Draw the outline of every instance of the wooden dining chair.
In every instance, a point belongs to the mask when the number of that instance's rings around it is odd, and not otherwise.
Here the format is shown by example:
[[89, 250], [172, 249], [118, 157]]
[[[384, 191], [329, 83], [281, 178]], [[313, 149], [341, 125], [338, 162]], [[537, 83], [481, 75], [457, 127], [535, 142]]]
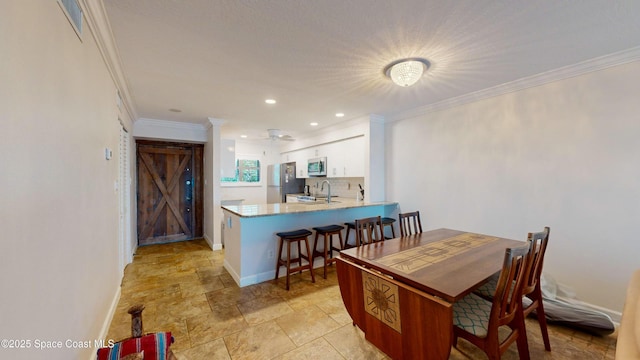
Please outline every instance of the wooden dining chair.
[[414, 212], [400, 213], [399, 216], [399, 221], [401, 237], [415, 234], [422, 233], [422, 229], [419, 210]]
[[[540, 327], [544, 345], [546, 351], [551, 351], [546, 319], [543, 303], [540, 278], [542, 273], [544, 258], [549, 239], [550, 228], [546, 227], [540, 232], [528, 233], [529, 251], [531, 259], [529, 272], [523, 286], [522, 293], [522, 297], [526, 296], [530, 301], [524, 301], [521, 308], [523, 313], [523, 318], [525, 318], [535, 310], [537, 319]], [[493, 276], [488, 282], [476, 290], [475, 292], [485, 298], [490, 298], [494, 294], [497, 284], [497, 276]]]
[[383, 231], [383, 226], [382, 221], [380, 216], [375, 216], [377, 217], [373, 217], [358, 219], [355, 222], [356, 246], [359, 246], [370, 243], [373, 243], [384, 240]]
[[528, 240], [530, 243], [531, 269], [523, 287], [522, 294], [531, 300], [531, 304], [525, 306], [524, 303], [522, 309], [525, 318], [535, 310], [537, 319], [539, 323], [546, 352], [551, 350], [545, 314], [544, 310], [540, 279], [541, 277], [544, 258], [549, 238], [550, 228], [546, 226], [542, 232], [528, 233]]
[[[506, 249], [502, 268], [492, 302], [472, 293], [454, 303], [453, 310], [454, 336], [453, 343], [456, 347], [459, 336], [464, 338], [484, 351], [490, 359], [498, 359], [515, 340], [517, 344], [519, 358], [529, 360], [529, 354], [523, 314], [521, 310], [522, 303], [521, 294], [530, 264], [529, 246]], [[501, 326], [507, 326], [512, 330], [501, 342], [498, 331]]]

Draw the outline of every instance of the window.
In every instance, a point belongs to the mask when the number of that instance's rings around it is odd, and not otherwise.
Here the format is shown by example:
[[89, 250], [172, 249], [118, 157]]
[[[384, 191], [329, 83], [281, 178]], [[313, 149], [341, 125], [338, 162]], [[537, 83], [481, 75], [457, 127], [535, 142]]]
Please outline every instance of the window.
[[222, 182], [231, 183], [245, 182], [248, 183], [260, 183], [260, 161], [255, 159], [236, 159], [236, 170], [235, 177], [226, 177], [221, 179]]
[[83, 14], [81, 8], [76, 0], [57, 0], [63, 11], [67, 17], [78, 37], [81, 39], [82, 29], [82, 20]]

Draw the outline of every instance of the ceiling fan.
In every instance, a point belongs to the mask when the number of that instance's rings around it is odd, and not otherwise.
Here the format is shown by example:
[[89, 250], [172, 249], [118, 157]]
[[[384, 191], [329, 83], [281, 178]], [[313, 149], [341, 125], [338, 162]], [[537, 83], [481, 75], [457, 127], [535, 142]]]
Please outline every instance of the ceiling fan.
[[278, 129], [267, 129], [268, 136], [269, 137], [265, 138], [273, 141], [294, 141], [295, 139], [290, 136], [291, 135], [285, 134], [280, 130]]

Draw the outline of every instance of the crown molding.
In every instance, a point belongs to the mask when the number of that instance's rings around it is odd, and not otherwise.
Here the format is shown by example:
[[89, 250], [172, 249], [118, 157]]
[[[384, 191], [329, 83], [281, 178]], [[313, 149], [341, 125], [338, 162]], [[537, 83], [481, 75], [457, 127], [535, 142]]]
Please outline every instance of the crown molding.
[[514, 92], [581, 75], [640, 60], [640, 46], [574, 64], [527, 77], [507, 83], [502, 84], [456, 97], [444, 100], [398, 113], [388, 118], [389, 122], [401, 120], [474, 102], [485, 99]]
[[207, 130], [207, 126], [204, 124], [191, 123], [162, 120], [145, 118], [141, 118], [135, 121], [135, 127], [144, 126], [149, 126], [170, 129], [174, 129], [192, 131], [202, 131]]
[[373, 123], [379, 123], [384, 124], [386, 120], [384, 116], [376, 114], [370, 114], [369, 117], [370, 122]]
[[208, 117], [208, 122], [207, 120], [204, 124], [206, 130], [213, 126], [220, 126], [227, 122], [226, 120], [222, 119], [215, 118], [211, 117]]
[[122, 64], [113, 35], [111, 27], [107, 17], [103, 2], [100, 0], [77, 0], [81, 7], [89, 29], [96, 43], [100, 53], [116, 87], [119, 91], [122, 99], [124, 109], [129, 116], [132, 122], [138, 118], [137, 112], [132, 104], [127, 80], [122, 69]]

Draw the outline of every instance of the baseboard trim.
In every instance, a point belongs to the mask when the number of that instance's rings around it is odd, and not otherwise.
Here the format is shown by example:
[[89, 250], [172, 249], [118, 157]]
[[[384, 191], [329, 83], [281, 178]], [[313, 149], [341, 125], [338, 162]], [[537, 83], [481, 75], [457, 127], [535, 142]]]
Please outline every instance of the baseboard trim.
[[213, 250], [213, 243], [212, 239], [210, 239], [206, 233], [202, 235], [205, 240], [209, 245]]
[[214, 251], [218, 250], [222, 250], [223, 248], [222, 244], [215, 244], [212, 239], [211, 239], [206, 235], [208, 234], [204, 234], [203, 237], [205, 240]]
[[226, 259], [223, 262], [223, 266], [232, 277], [237, 284], [242, 287], [242, 285], [240, 285], [240, 278], [239, 276], [229, 264]]
[[[96, 339], [105, 340], [110, 340], [106, 339], [113, 317], [114, 317], [121, 294], [121, 287], [119, 283], [116, 292], [113, 298], [109, 309], [102, 325], [99, 335]], [[96, 356], [94, 351], [89, 359], [90, 360], [94, 360]]]

